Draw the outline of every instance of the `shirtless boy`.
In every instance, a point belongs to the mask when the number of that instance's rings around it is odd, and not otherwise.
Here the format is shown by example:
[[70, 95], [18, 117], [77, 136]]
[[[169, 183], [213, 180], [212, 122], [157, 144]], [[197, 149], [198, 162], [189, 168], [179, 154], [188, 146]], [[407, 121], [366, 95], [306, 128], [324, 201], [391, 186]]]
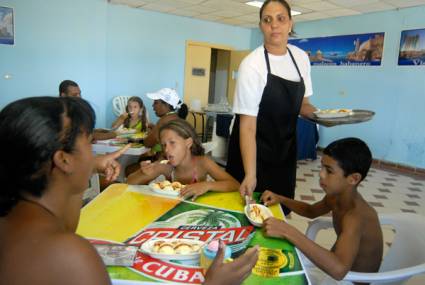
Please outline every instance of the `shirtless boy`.
[[371, 152], [364, 142], [356, 138], [345, 138], [334, 142], [327, 146], [321, 161], [322, 165], [320, 173], [320, 185], [326, 194], [322, 200], [312, 205], [281, 196], [269, 191], [264, 192], [260, 199], [267, 205], [281, 203], [299, 215], [313, 219], [331, 212], [335, 231], [337, 235], [337, 240], [330, 251], [312, 241], [294, 227], [281, 220], [270, 218], [265, 221], [264, 228], [266, 235], [274, 237], [285, 238], [291, 242], [318, 267], [336, 280], [342, 280], [348, 271], [367, 272], [378, 272], [381, 263], [383, 251], [383, 236], [376, 211], [361, 196], [357, 189], [358, 185], [366, 176], [372, 161]]

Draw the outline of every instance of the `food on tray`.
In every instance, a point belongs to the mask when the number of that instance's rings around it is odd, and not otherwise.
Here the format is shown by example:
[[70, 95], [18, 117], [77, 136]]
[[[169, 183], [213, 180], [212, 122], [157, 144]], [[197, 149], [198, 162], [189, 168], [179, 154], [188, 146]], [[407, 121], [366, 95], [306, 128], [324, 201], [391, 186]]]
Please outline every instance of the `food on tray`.
[[167, 180], [164, 181], [156, 183], [152, 183], [152, 187], [156, 190], [180, 192], [182, 188], [186, 187], [185, 186], [179, 182], [171, 182]]
[[347, 109], [343, 108], [341, 109], [330, 109], [318, 110], [314, 112], [314, 114], [316, 117], [323, 118], [337, 118], [349, 116], [353, 114], [352, 110], [351, 109]]
[[168, 241], [162, 240], [158, 240], [153, 243], [151, 250], [153, 253], [157, 253], [169, 255], [173, 255], [177, 254], [186, 255], [190, 254], [199, 253], [199, 252], [201, 248], [200, 244], [196, 242], [192, 242], [188, 240], [181, 240]]
[[261, 207], [257, 205], [253, 204], [254, 205], [250, 205], [250, 208], [248, 214], [251, 219], [255, 222], [261, 224], [269, 217], [269, 214], [265, 212], [265, 210]]
[[202, 249], [204, 245], [203, 241], [188, 239], [172, 239], [163, 238], [157, 239], [149, 240], [143, 243], [141, 247], [141, 251], [155, 258], [169, 260], [190, 260], [199, 262], [199, 256]]
[[200, 249], [198, 248], [193, 249], [191, 245], [189, 244], [182, 243], [182, 244], [176, 246], [175, 248], [175, 252], [178, 254], [190, 254], [195, 251], [197, 251]]
[[342, 113], [350, 113], [353, 111], [349, 109], [339, 109], [339, 111], [337, 112]]
[[330, 114], [345, 113], [349, 113], [352, 111], [349, 109], [327, 109], [325, 110], [320, 110], [319, 113], [326, 114]]
[[173, 246], [171, 244], [167, 244], [165, 243], [161, 245], [158, 250], [158, 253], [167, 254], [174, 254], [175, 252]]

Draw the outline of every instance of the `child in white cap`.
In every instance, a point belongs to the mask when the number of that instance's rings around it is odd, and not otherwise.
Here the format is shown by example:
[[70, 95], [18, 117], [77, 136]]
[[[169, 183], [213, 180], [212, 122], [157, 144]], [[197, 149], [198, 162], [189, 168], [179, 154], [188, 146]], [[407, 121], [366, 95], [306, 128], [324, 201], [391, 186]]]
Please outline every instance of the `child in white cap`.
[[188, 113], [188, 109], [186, 104], [182, 103], [177, 93], [174, 89], [168, 88], [164, 88], [152, 93], [147, 93], [147, 97], [154, 100], [152, 107], [155, 113], [159, 118], [158, 122], [152, 129], [148, 136], [144, 139], [144, 143], [146, 147], [154, 148], [154, 151], [160, 151], [160, 147], [158, 139], [159, 135], [159, 128], [167, 122], [173, 120], [180, 118], [185, 120]]

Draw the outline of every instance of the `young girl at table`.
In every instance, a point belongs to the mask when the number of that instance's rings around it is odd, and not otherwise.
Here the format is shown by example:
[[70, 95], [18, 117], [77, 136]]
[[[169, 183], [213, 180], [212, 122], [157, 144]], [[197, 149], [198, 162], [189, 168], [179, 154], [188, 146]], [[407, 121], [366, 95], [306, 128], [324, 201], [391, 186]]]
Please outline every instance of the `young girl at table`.
[[[159, 135], [163, 150], [163, 153], [167, 160], [165, 164], [164, 161], [151, 163], [142, 161], [140, 169], [129, 176], [127, 182], [130, 184], [146, 184], [161, 175], [165, 176], [167, 180], [179, 182], [187, 186], [181, 190], [180, 195], [185, 198], [190, 197], [194, 199], [210, 190], [222, 192], [235, 191], [239, 188], [239, 183], [230, 175], [221, 168], [212, 160], [207, 156], [204, 155], [204, 150], [192, 126], [184, 120], [178, 119], [164, 124], [159, 131]], [[206, 179], [209, 175], [213, 180]]]
[[126, 112], [120, 115], [112, 125], [112, 128], [116, 128], [123, 127], [129, 129], [134, 129], [138, 132], [144, 132], [147, 130], [148, 124], [146, 109], [142, 100], [140, 97], [134, 96], [128, 100], [126, 108]]

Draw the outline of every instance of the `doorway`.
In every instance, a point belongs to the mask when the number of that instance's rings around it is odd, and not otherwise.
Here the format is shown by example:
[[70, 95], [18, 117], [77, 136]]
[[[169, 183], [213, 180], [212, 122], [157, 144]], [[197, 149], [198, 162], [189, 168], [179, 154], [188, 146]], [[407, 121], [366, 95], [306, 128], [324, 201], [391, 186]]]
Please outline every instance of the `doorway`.
[[[213, 109], [219, 112], [226, 112], [230, 113], [233, 101], [233, 96], [239, 65], [242, 60], [250, 51], [237, 51], [230, 47], [216, 44], [187, 41], [186, 46], [185, 81], [184, 82], [184, 102], [188, 105], [192, 115], [188, 115], [188, 121], [194, 125], [198, 134], [202, 137], [203, 141], [210, 141], [213, 137], [213, 129], [216, 112], [212, 111]], [[204, 112], [205, 108], [210, 111]]]

